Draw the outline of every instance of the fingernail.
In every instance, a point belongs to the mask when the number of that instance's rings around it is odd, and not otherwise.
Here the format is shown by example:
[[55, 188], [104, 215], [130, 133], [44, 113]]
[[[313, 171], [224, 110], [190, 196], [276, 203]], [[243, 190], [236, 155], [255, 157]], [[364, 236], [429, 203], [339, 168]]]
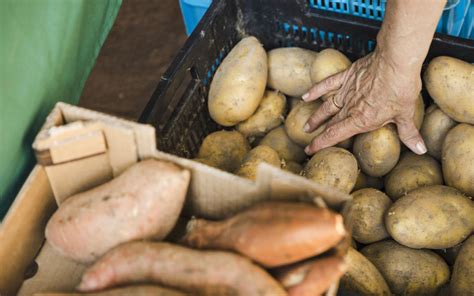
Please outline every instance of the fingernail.
[[93, 279], [84, 280], [83, 279], [79, 285], [78, 284], [78, 289], [82, 291], [86, 291], [95, 289], [98, 285], [98, 283], [96, 280], [92, 278]]
[[423, 154], [427, 152], [427, 149], [423, 142], [422, 143], [421, 141], [417, 143], [415, 148], [418, 155], [419, 154]]
[[302, 98], [305, 102], [309, 97], [309, 93], [304, 93], [306, 94], [302, 95]]
[[304, 150], [306, 154], [309, 154], [310, 152], [310, 147], [308, 146], [306, 146]]
[[310, 129], [310, 127], [308, 123], [307, 122], [304, 126], [304, 131], [307, 133]]

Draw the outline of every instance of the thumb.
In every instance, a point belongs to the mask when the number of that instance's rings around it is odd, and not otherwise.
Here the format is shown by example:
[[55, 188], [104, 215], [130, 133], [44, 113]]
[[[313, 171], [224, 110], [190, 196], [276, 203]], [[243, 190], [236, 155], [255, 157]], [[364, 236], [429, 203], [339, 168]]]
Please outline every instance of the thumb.
[[397, 122], [397, 127], [399, 136], [401, 141], [411, 150], [416, 154], [421, 155], [427, 152], [427, 149], [423, 140], [419, 132], [414, 123], [412, 119], [404, 119]]

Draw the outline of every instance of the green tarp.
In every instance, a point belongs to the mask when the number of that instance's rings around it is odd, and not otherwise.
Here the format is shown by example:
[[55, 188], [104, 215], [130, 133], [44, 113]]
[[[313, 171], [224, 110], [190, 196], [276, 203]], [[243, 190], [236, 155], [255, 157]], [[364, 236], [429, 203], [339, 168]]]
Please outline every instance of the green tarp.
[[31, 148], [32, 142], [47, 115], [58, 100], [70, 103], [77, 103], [83, 87], [103, 43], [117, 15], [122, 0], [0, 0], [0, 221], [3, 217], [34, 164], [34, 158]]

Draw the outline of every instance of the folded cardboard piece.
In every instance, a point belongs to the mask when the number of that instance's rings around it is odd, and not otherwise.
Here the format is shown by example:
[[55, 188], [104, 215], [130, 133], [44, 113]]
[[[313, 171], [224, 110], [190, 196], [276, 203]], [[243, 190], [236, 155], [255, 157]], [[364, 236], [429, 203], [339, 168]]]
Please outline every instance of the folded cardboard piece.
[[[31, 295], [38, 292], [73, 291], [78, 282], [84, 267], [61, 257], [52, 250], [46, 242], [43, 247], [45, 225], [57, 206], [70, 196], [89, 189], [108, 181], [122, 172], [131, 165], [146, 158], [155, 158], [175, 163], [191, 171], [192, 175], [183, 215], [194, 216], [216, 219], [228, 216], [258, 201], [265, 200], [304, 200], [336, 208], [349, 199], [349, 195], [315, 183], [302, 177], [265, 164], [260, 165], [255, 182], [219, 170], [191, 160], [182, 158], [156, 150], [155, 130], [152, 126], [140, 124], [59, 102], [48, 117], [33, 146], [39, 163], [35, 168], [26, 182], [0, 227], [0, 295], [15, 294], [21, 286], [18, 295]], [[35, 276], [25, 281], [25, 272], [35, 260], [39, 267]]]

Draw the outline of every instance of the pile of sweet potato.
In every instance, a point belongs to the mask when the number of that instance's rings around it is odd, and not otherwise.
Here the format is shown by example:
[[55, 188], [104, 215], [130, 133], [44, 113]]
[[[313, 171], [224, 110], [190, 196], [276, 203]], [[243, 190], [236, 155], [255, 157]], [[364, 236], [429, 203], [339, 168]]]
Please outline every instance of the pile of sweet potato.
[[321, 295], [346, 271], [342, 256], [347, 237], [341, 215], [326, 209], [303, 203], [273, 202], [258, 203], [233, 216], [221, 221], [211, 221], [193, 218], [187, 223], [186, 232], [173, 243], [166, 239], [175, 226], [182, 209], [190, 179], [190, 172], [171, 163], [157, 160], [146, 160], [136, 164], [108, 183], [68, 198], [51, 218], [46, 229], [46, 238], [59, 254], [79, 262], [90, 264], [77, 288], [81, 292], [99, 292], [108, 295], [113, 291], [117, 293], [157, 293], [161, 295], [179, 295], [183, 293], [206, 295]]

